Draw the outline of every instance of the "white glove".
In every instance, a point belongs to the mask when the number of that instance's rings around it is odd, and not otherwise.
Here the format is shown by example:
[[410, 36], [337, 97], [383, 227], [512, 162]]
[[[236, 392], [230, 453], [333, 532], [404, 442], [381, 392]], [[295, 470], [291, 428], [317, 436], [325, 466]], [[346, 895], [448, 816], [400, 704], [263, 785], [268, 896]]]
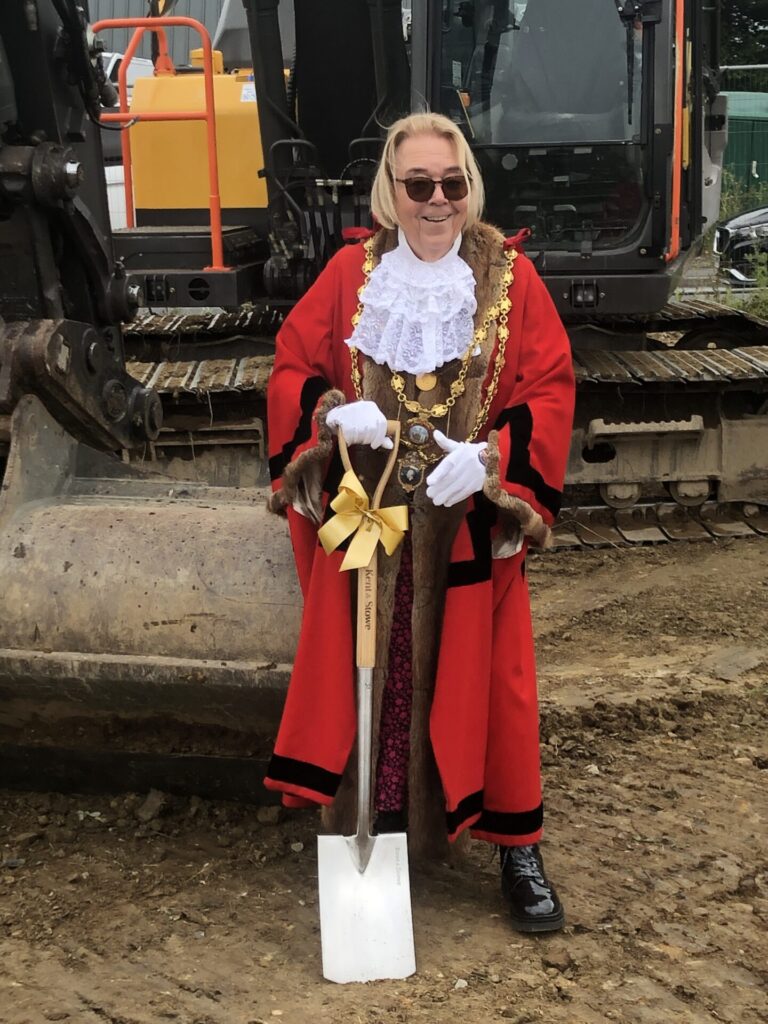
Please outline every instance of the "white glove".
[[487, 446], [487, 442], [475, 443], [454, 441], [445, 436], [442, 432], [435, 430], [433, 436], [436, 443], [445, 451], [449, 453], [427, 478], [427, 495], [436, 506], [450, 507], [464, 500], [471, 495], [482, 489], [486, 473], [485, 465], [480, 459], [480, 454]]
[[392, 449], [394, 441], [386, 436], [387, 419], [374, 402], [362, 400], [333, 408], [326, 417], [326, 424], [335, 432], [341, 431], [347, 444], [367, 444], [374, 449], [382, 448]]

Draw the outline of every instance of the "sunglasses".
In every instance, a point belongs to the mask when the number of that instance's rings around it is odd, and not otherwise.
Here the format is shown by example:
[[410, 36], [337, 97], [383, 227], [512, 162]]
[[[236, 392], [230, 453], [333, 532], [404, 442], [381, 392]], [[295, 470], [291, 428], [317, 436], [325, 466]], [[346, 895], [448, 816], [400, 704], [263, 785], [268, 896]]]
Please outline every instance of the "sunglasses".
[[421, 203], [429, 201], [433, 196], [436, 186], [440, 184], [445, 199], [451, 202], [463, 199], [468, 195], [469, 189], [467, 178], [463, 175], [457, 175], [439, 179], [434, 179], [419, 176], [402, 179], [395, 178], [396, 182], [402, 183], [408, 196], [412, 201]]

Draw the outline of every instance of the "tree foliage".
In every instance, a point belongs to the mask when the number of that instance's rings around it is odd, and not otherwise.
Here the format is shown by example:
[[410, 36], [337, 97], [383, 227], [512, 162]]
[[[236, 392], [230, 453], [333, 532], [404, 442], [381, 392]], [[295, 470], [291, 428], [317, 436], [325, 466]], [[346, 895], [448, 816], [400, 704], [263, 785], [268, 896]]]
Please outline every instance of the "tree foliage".
[[768, 0], [721, 0], [722, 18], [721, 64], [728, 65], [759, 64], [768, 64]]

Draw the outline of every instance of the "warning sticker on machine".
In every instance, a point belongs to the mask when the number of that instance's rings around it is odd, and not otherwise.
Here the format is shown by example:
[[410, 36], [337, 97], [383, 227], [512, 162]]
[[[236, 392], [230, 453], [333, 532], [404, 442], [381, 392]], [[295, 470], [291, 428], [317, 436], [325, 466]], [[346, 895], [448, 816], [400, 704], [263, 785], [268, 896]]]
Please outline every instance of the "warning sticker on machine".
[[241, 102], [256, 102], [255, 84], [251, 82], [242, 85], [241, 94]]

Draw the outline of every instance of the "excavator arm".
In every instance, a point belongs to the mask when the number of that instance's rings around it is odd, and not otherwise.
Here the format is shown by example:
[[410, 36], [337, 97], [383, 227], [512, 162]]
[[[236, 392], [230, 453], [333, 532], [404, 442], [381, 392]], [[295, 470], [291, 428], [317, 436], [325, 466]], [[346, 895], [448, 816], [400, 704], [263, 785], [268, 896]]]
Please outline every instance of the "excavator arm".
[[141, 298], [114, 257], [109, 226], [98, 120], [101, 99], [112, 100], [88, 26], [87, 0], [8, 0], [0, 6], [0, 281], [0, 415], [8, 422], [22, 395], [34, 394], [69, 432], [93, 447], [108, 450], [126, 449], [158, 434], [162, 416], [158, 397], [126, 373], [120, 324], [133, 316]]

